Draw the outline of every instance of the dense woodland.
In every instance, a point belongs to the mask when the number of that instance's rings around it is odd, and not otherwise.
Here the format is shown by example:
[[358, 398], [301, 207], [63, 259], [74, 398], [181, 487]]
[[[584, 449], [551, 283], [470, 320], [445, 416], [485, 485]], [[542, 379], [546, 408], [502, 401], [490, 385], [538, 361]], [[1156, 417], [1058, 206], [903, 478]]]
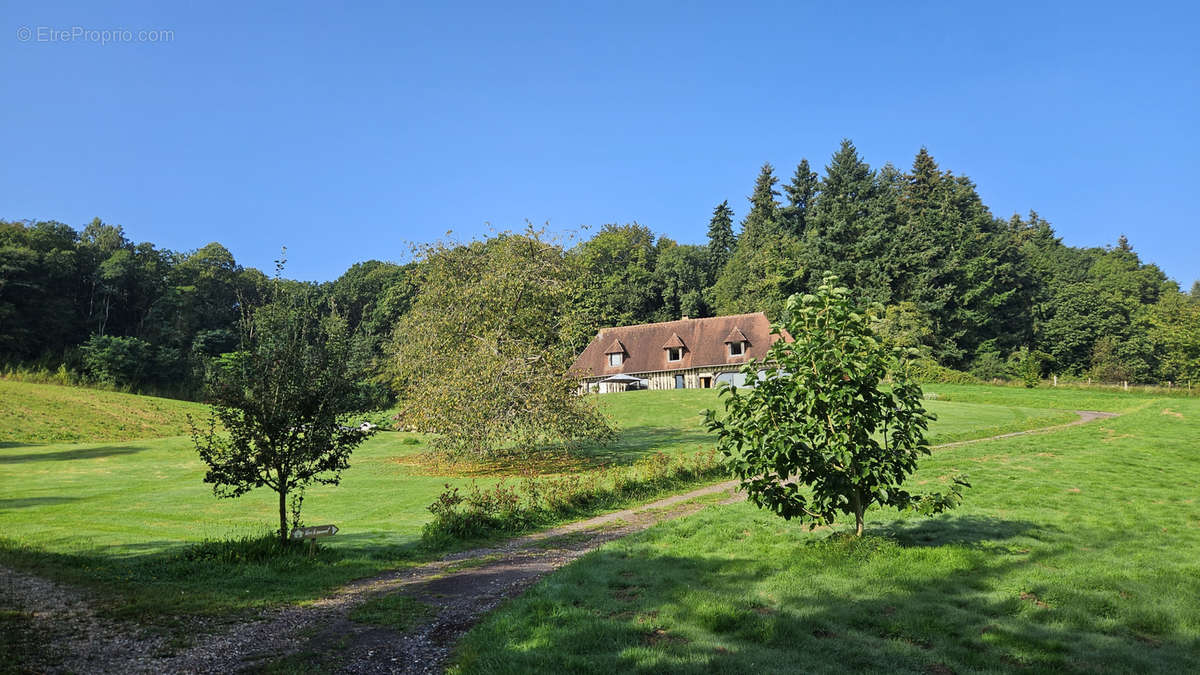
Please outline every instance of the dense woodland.
[[[720, 201], [708, 224], [696, 223], [695, 238], [705, 245], [680, 244], [640, 224], [604, 225], [588, 239], [558, 250], [570, 269], [568, 348], [579, 351], [599, 327], [762, 310], [777, 320], [789, 295], [814, 289], [830, 270], [861, 299], [883, 305], [878, 328], [897, 344], [919, 348], [932, 362], [986, 379], [1019, 377], [1021, 368], [1108, 382], [1200, 382], [1200, 281], [1185, 293], [1155, 265], [1143, 262], [1124, 236], [1105, 249], [1066, 246], [1039, 214], [998, 219], [985, 207], [970, 179], [941, 169], [923, 148], [907, 173], [889, 164], [875, 170], [863, 161], [850, 141], [844, 141], [820, 175], [803, 159], [785, 182], [768, 163], [762, 167], [746, 203]], [[270, 279], [260, 271], [238, 265], [229, 250], [215, 242], [191, 252], [175, 252], [128, 240], [121, 227], [95, 220], [79, 230], [57, 222], [0, 222], [0, 364], [9, 369], [54, 369], [102, 384], [185, 397], [199, 396], [204, 362], [237, 347], [236, 323], [243, 308], [260, 302]], [[374, 260], [355, 264], [335, 281], [314, 285], [367, 338], [380, 360], [403, 336], [392, 333], [409, 311], [422, 276], [419, 261], [402, 265]]]

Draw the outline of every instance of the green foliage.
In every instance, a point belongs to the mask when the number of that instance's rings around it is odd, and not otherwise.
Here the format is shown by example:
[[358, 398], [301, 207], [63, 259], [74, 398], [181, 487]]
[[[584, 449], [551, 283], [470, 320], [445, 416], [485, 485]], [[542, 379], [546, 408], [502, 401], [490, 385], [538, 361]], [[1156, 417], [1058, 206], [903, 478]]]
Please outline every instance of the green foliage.
[[445, 489], [428, 508], [433, 518], [425, 527], [423, 537], [430, 542], [446, 537], [469, 538], [499, 533], [514, 534], [553, 524], [570, 518], [612, 509], [724, 476], [724, 468], [713, 450], [686, 457], [657, 453], [628, 466], [608, 467], [584, 473], [544, 477], [526, 475], [516, 486], [503, 480], [487, 489], [473, 481], [468, 492], [462, 494], [459, 488], [446, 484]]
[[523, 234], [505, 234], [492, 239], [461, 246], [434, 245], [421, 249], [417, 288], [411, 309], [397, 325], [390, 349], [389, 375], [401, 399], [401, 417], [404, 425], [435, 434], [434, 447], [446, 453], [484, 458], [504, 453], [522, 454], [551, 446], [564, 446], [584, 440], [606, 441], [613, 435], [611, 423], [596, 407], [592, 397], [578, 395], [578, 381], [567, 374], [576, 352], [567, 337], [576, 331], [571, 305], [578, 270], [560, 247], [542, 242], [540, 233], [531, 229]]
[[1036, 350], [1032, 350], [1024, 347], [1012, 356], [1012, 370], [1018, 374], [1027, 388], [1036, 388], [1041, 381], [1045, 364], [1052, 358], [1049, 354]]
[[119, 337], [95, 335], [81, 346], [83, 361], [88, 374], [96, 381], [114, 387], [124, 387], [136, 389], [148, 379], [154, 376], [156, 363], [154, 346], [144, 340], [132, 337]]
[[975, 384], [979, 382], [979, 377], [971, 373], [967, 373], [943, 366], [929, 358], [912, 358], [903, 363], [903, 369], [906, 377], [913, 382], [920, 383], [963, 384]]
[[[209, 371], [209, 394], [213, 407], [207, 428], [192, 427], [192, 440], [202, 461], [209, 467], [204, 478], [218, 497], [235, 498], [264, 485], [277, 492], [279, 500], [279, 538], [284, 545], [288, 540], [288, 500], [291, 496], [292, 523], [297, 525], [305, 488], [312, 484], [337, 485], [342, 471], [348, 467], [350, 452], [371, 434], [345, 422], [348, 414], [361, 411], [363, 400], [356, 383], [361, 354], [357, 352], [354, 337], [343, 318], [334, 313], [323, 315], [315, 292], [279, 289], [270, 303], [250, 310], [242, 322], [240, 350], [214, 361]], [[217, 431], [218, 419], [226, 434]]]
[[[816, 295], [794, 296], [788, 303], [788, 322], [783, 326], [796, 340], [774, 342], [765, 363], [752, 362], [742, 369], [751, 378], [763, 370], [765, 376], [745, 394], [731, 388], [722, 389], [727, 413], [723, 420], [709, 410], [706, 426], [717, 434], [718, 447], [728, 458], [728, 464], [753, 502], [787, 519], [798, 518], [814, 525], [833, 523], [837, 513], [853, 514], [861, 536], [864, 512], [873, 504], [936, 514], [959, 503], [965, 482], [958, 478], [950, 494], [912, 495], [900, 487], [916, 467], [918, 456], [929, 453], [925, 432], [933, 415], [924, 409], [921, 387], [908, 381], [903, 366], [892, 365], [895, 352], [880, 342], [870, 328], [871, 317], [854, 305], [847, 289], [835, 286], [836, 278], [828, 275]], [[881, 386], [890, 369], [896, 378], [890, 389]]]
[[708, 229], [708, 262], [707, 267], [710, 283], [715, 279], [731, 257], [737, 243], [733, 230], [733, 220], [734, 213], [728, 205], [728, 199], [715, 207]]

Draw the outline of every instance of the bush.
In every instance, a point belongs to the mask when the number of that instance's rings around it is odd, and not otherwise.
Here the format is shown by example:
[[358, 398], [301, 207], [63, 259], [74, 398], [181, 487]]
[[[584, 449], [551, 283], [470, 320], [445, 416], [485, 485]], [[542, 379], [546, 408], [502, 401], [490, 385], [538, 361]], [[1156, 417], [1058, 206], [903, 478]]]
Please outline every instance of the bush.
[[89, 375], [97, 381], [111, 386], [125, 388], [139, 386], [147, 376], [154, 372], [155, 358], [153, 345], [139, 338], [93, 335], [81, 347], [85, 367]]
[[424, 527], [424, 536], [428, 542], [441, 537], [468, 538], [497, 533], [513, 534], [605, 508], [613, 508], [635, 500], [648, 498], [686, 485], [724, 478], [725, 471], [714, 450], [685, 457], [658, 453], [627, 467], [609, 467], [581, 474], [541, 477], [528, 473], [515, 486], [504, 479], [490, 488], [481, 488], [474, 480], [465, 495], [449, 484], [429, 508], [434, 519]]
[[939, 365], [931, 359], [921, 359], [909, 363], [908, 376], [911, 381], [918, 383], [965, 384], [977, 384], [981, 381], [974, 375]]
[[1009, 363], [1004, 360], [998, 352], [985, 352], [978, 355], [972, 364], [970, 370], [971, 375], [983, 381], [1003, 380], [1007, 381], [1015, 376], [1015, 372]]

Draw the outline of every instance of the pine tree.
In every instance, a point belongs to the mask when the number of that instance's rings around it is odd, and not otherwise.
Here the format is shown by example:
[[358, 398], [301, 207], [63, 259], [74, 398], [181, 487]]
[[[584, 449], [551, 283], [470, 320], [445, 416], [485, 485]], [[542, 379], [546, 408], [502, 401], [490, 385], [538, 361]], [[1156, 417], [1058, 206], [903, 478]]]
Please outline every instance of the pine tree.
[[715, 280], [733, 253], [737, 243], [733, 230], [733, 218], [734, 212], [729, 208], [727, 199], [714, 209], [708, 232], [708, 267], [709, 285]]
[[1193, 284], [1190, 291], [1190, 296], [1193, 301], [1200, 301], [1200, 280], [1196, 280]]
[[796, 170], [791, 182], [783, 187], [788, 199], [789, 205], [780, 210], [780, 219], [785, 230], [798, 237], [802, 237], [806, 231], [808, 215], [818, 191], [818, 175], [812, 171], [807, 159], [802, 159]]
[[778, 181], [773, 172], [773, 166], [768, 162], [763, 165], [756, 180], [754, 190], [749, 197], [751, 208], [743, 222], [739, 241], [739, 245], [754, 247], [760, 244], [759, 238], [770, 236], [778, 229], [779, 203], [776, 199], [780, 193], [774, 189]]
[[812, 249], [814, 270], [831, 272], [847, 283], [859, 298], [872, 301], [888, 302], [890, 295], [890, 284], [881, 275], [880, 261], [885, 252], [884, 244], [895, 235], [887, 227], [887, 210], [880, 198], [876, 174], [859, 156], [855, 147], [849, 139], [844, 139], [828, 165], [807, 223], [806, 238]]

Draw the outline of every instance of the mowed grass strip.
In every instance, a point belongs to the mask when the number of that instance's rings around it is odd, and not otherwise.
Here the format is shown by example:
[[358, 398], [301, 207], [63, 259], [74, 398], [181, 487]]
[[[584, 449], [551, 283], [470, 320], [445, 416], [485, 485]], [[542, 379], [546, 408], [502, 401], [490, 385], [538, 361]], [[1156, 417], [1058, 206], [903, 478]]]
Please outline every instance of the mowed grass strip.
[[66, 386], [28, 383], [0, 379], [0, 447], [7, 445], [44, 443], [116, 441], [176, 436], [190, 433], [186, 418], [189, 413], [198, 418], [207, 418], [208, 408], [201, 404], [177, 400]]
[[614, 543], [557, 572], [483, 622], [461, 643], [455, 673], [553, 672], [876, 672], [919, 673], [1021, 672], [1200, 672], [1200, 493], [1200, 401], [1174, 399], [1146, 400], [1123, 416], [1044, 435], [1025, 436], [943, 450], [926, 459], [913, 485], [932, 488], [942, 476], [965, 470], [974, 484], [960, 510], [934, 519], [898, 518], [894, 512], [874, 512], [862, 541], [822, 528], [814, 532], [744, 504], [716, 507]]
[[[421, 528], [431, 518], [427, 508], [447, 483], [466, 487], [470, 480], [418, 473], [407, 459], [427, 449], [421, 436], [382, 432], [355, 451], [340, 487], [318, 487], [308, 491], [303, 514], [306, 525], [337, 524], [340, 534], [323, 541], [323, 552], [311, 561], [303, 557], [278, 559], [194, 558], [189, 547], [202, 541], [251, 539], [269, 530], [277, 520], [275, 495], [262, 489], [233, 500], [217, 500], [202, 479], [205, 469], [186, 437], [100, 443], [37, 445], [0, 447], [0, 534], [0, 563], [93, 588], [109, 596], [114, 611], [132, 616], [159, 616], [165, 613], [222, 613], [271, 604], [305, 602], [351, 580], [432, 556], [419, 548]], [[613, 446], [582, 450], [600, 456], [599, 462], [628, 463], [654, 452], [684, 454], [711, 447], [711, 440], [701, 426], [700, 409], [720, 405], [713, 390], [614, 393], [600, 399], [621, 426], [621, 436]], [[1037, 408], [930, 400], [940, 419], [932, 427], [934, 442], [981, 436], [1073, 420], [1074, 414]], [[494, 475], [478, 478], [484, 486], [523, 469], [516, 463]], [[84, 397], [105, 393], [83, 390]]]

